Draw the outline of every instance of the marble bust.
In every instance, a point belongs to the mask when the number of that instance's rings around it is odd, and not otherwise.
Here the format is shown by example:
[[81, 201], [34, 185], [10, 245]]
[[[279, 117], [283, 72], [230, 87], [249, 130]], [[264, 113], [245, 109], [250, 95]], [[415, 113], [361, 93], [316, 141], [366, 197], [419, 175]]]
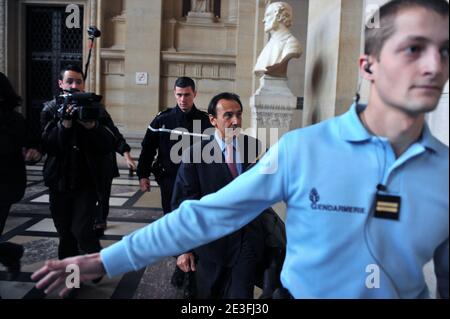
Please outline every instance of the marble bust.
[[276, 2], [269, 5], [265, 12], [264, 22], [265, 32], [269, 33], [270, 37], [269, 41], [262, 51], [258, 58], [254, 68], [254, 72], [259, 75], [267, 75], [277, 77], [286, 77], [288, 62], [293, 58], [299, 58], [302, 53], [300, 42], [293, 36], [289, 29], [291, 27], [293, 19], [292, 7], [288, 4], [284, 2]]

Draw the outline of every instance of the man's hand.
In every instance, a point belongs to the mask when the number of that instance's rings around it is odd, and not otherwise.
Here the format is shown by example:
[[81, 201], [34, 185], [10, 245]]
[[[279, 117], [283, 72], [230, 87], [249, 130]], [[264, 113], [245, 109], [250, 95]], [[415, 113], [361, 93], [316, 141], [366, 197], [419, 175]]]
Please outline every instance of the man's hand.
[[42, 157], [42, 155], [38, 150], [31, 148], [29, 149], [24, 149], [23, 152], [24, 159], [27, 163], [28, 162], [36, 163], [40, 161]]
[[90, 130], [96, 127], [96, 121], [79, 121], [78, 119], [78, 123], [82, 125], [86, 130]]
[[124, 157], [126, 161], [128, 168], [134, 171], [136, 171], [136, 164], [132, 157], [131, 156], [130, 152], [125, 152], [124, 155]]
[[196, 271], [195, 260], [195, 258], [193, 254], [191, 253], [185, 253], [187, 254], [180, 255], [177, 259], [177, 265], [182, 271], [186, 273], [191, 271], [194, 272]]
[[67, 129], [71, 128], [73, 124], [72, 119], [71, 119], [73, 115], [74, 111], [74, 107], [73, 105], [69, 105], [65, 111], [64, 117], [63, 118], [62, 125]]
[[45, 293], [47, 294], [55, 290], [59, 287], [63, 288], [59, 291], [59, 296], [64, 297], [72, 288], [65, 286], [67, 277], [73, 273], [69, 272], [66, 272], [68, 266], [78, 266], [80, 273], [80, 282], [83, 282], [96, 279], [106, 274], [106, 272], [103, 266], [99, 253], [73, 257], [60, 260], [55, 260], [47, 261], [44, 266], [32, 274], [31, 279], [40, 281], [36, 285], [37, 290], [46, 288]]
[[150, 182], [149, 178], [142, 178], [139, 180], [140, 186], [141, 191], [146, 192], [150, 192], [151, 189]]

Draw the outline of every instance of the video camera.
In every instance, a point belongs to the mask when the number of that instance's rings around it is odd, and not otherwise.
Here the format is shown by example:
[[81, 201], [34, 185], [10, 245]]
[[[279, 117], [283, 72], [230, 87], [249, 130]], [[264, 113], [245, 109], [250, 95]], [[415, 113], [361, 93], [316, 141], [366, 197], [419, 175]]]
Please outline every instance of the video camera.
[[[84, 93], [77, 90], [70, 90], [64, 92], [64, 94], [60, 95], [57, 99], [58, 104], [61, 106], [58, 110], [59, 115], [62, 119], [66, 120], [70, 120], [77, 119], [84, 122], [98, 120], [100, 113], [101, 104], [100, 103], [103, 97], [94, 93]], [[72, 106], [72, 112], [68, 113], [67, 110], [69, 106]]]

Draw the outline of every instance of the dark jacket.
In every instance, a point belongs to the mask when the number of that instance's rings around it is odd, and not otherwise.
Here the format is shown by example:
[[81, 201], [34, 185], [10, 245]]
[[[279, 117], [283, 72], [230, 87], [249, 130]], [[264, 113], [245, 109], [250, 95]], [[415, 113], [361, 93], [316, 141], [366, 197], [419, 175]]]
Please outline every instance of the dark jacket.
[[115, 155], [115, 145], [116, 137], [107, 124], [110, 119], [106, 111], [102, 108], [95, 128], [87, 130], [74, 120], [72, 128], [68, 129], [64, 128], [58, 114], [58, 106], [55, 101], [51, 101], [44, 104], [44, 107], [41, 113], [42, 141], [43, 152], [47, 153], [47, 159], [44, 166], [44, 180], [47, 187], [60, 191], [69, 191], [81, 186], [72, 183], [74, 178], [83, 179], [85, 183], [94, 188], [97, 193], [102, 194], [106, 179], [111, 179], [114, 174], [113, 159]]
[[22, 148], [27, 146], [27, 131], [25, 121], [22, 115], [14, 111], [5, 111], [0, 109], [0, 202], [10, 204], [17, 202], [23, 197], [26, 186], [26, 175], [25, 166]]
[[[183, 157], [183, 161], [178, 172], [173, 192], [172, 201], [172, 208], [175, 209], [185, 200], [190, 199], [199, 199], [208, 194], [216, 192], [233, 180], [232, 176], [229, 170], [217, 141], [216, 142], [213, 135], [210, 139], [194, 145]], [[257, 254], [258, 260], [261, 256], [264, 248], [264, 239], [261, 224], [258, 220], [249, 224], [237, 231], [231, 234], [210, 243], [197, 248], [194, 250], [201, 260], [203, 258], [221, 265], [229, 267], [235, 263], [239, 254], [243, 239], [248, 240], [253, 246]], [[258, 156], [258, 152], [261, 148], [257, 140], [249, 136], [241, 135], [239, 143], [243, 172], [252, 164]], [[205, 163], [203, 158], [199, 164], [192, 161], [194, 154], [202, 154], [206, 146], [210, 153], [213, 159], [213, 163]], [[189, 153], [190, 160], [186, 157]]]
[[[119, 130], [115, 125], [110, 115], [103, 106], [100, 110], [100, 122], [104, 125], [110, 130], [114, 137], [114, 143], [113, 141], [115, 152], [116, 152], [123, 156], [125, 152], [130, 152], [131, 148]], [[44, 116], [44, 113], [41, 114], [41, 124], [50, 120], [48, 117], [54, 118], [57, 117], [57, 113], [58, 107], [55, 99], [44, 103], [44, 108], [47, 108], [47, 112]], [[113, 173], [112, 177], [116, 177], [120, 176], [119, 171], [117, 164], [117, 160], [115, 155], [111, 157], [112, 161]]]
[[[192, 133], [195, 128], [196, 132], [193, 133], [203, 133], [206, 129], [211, 128], [208, 113], [198, 110], [194, 105], [190, 113], [185, 114], [178, 106], [164, 111], [158, 114], [150, 124], [151, 129], [147, 129], [146, 134], [142, 143], [142, 148], [137, 169], [137, 174], [139, 178], [148, 178], [152, 172], [158, 181], [164, 177], [175, 179], [180, 163], [172, 161], [170, 156], [172, 147], [181, 141], [184, 144], [179, 149], [178, 155], [181, 160], [182, 149], [186, 149], [197, 142], [201, 140], [201, 137], [196, 138], [188, 137], [183, 138], [181, 135], [174, 135], [175, 139], [171, 139], [171, 133], [165, 132], [156, 132], [152, 130], [165, 129], [171, 130], [183, 128]], [[194, 127], [194, 120], [198, 120], [199, 127]], [[157, 157], [155, 162], [156, 153]]]

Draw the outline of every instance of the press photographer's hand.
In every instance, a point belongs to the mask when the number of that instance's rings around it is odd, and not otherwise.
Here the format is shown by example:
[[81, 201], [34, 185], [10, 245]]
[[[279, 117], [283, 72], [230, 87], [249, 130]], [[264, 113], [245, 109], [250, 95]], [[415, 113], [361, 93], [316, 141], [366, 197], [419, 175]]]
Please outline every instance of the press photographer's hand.
[[72, 120], [73, 114], [75, 110], [73, 105], [69, 105], [65, 110], [63, 115], [63, 119], [62, 123], [65, 128], [71, 128], [72, 126]]

